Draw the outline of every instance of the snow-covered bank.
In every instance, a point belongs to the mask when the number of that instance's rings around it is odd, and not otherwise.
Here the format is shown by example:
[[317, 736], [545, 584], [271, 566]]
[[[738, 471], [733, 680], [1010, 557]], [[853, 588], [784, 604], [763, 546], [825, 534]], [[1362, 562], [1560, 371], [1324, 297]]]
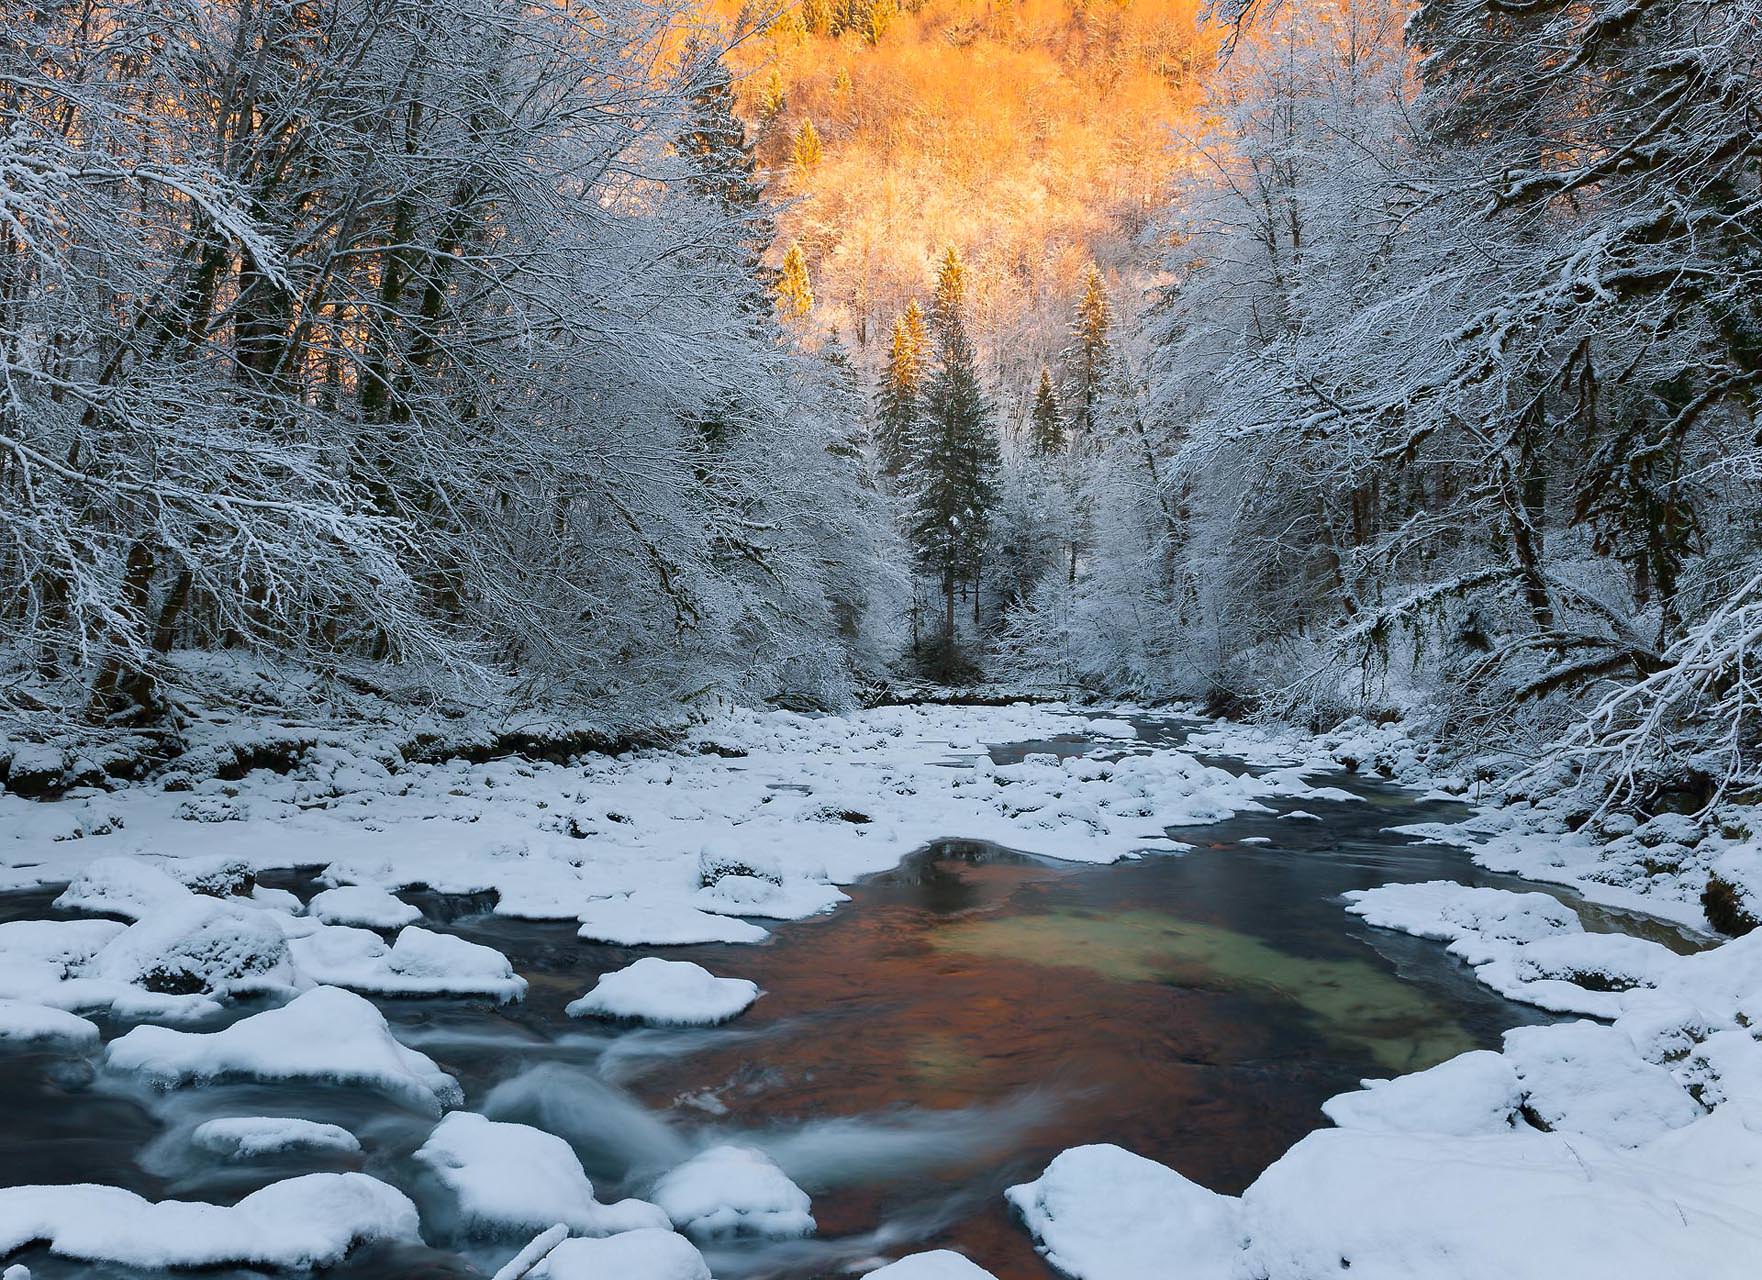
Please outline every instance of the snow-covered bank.
[[[514, 917], [582, 920], [584, 933], [625, 943], [757, 939], [757, 930], [733, 917], [793, 918], [825, 910], [842, 900], [836, 885], [887, 867], [926, 842], [956, 834], [1068, 859], [1108, 862], [1138, 852], [1179, 849], [1164, 828], [1215, 821], [1272, 799], [1322, 796], [1295, 768], [1256, 779], [1205, 766], [1186, 750], [1147, 748], [1118, 761], [1031, 755], [1019, 764], [995, 766], [980, 745], [1094, 732], [1094, 722], [1063, 707], [887, 707], [846, 717], [740, 712], [696, 732], [683, 748], [583, 757], [571, 765], [512, 759], [407, 764], [392, 772], [363, 744], [310, 749], [286, 774], [257, 769], [234, 781], [169, 776], [118, 792], [79, 792], [51, 805], [0, 794], [0, 888], [74, 880], [100, 860], [126, 856], [94, 890], [65, 899], [65, 905], [130, 917], [188, 896], [185, 869], [231, 863], [244, 875], [273, 867], [320, 866], [326, 883], [361, 891], [315, 904], [318, 921], [392, 927], [406, 916], [389, 894], [407, 886], [497, 894], [497, 912]], [[1130, 724], [1114, 723], [1122, 749], [1136, 747]]]

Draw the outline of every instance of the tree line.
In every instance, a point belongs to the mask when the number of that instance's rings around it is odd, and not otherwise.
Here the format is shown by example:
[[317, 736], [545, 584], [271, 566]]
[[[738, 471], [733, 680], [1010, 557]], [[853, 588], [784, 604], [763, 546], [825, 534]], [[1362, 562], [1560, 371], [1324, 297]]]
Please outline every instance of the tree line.
[[191, 651], [251, 653], [347, 674], [394, 661], [412, 693], [617, 709], [730, 694], [835, 703], [888, 658], [898, 580], [879, 496], [861, 472], [861, 395], [844, 371], [803, 349], [776, 317], [764, 256], [775, 232], [722, 56], [726, 39], [684, 4], [523, 6], [497, 0], [73, 0], [6, 6], [0, 35], [0, 709], [49, 723], [166, 723], [195, 677], [177, 667]]

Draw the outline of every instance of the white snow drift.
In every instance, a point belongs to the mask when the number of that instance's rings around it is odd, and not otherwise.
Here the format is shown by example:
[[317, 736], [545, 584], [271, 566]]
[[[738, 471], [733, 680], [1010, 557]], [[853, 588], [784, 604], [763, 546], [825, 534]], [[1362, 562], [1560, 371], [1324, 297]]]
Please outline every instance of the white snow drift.
[[713, 1025], [730, 1020], [751, 1005], [761, 993], [751, 980], [717, 977], [695, 963], [645, 956], [623, 969], [601, 975], [593, 989], [567, 1006], [569, 1016], [633, 1020], [658, 1025]]

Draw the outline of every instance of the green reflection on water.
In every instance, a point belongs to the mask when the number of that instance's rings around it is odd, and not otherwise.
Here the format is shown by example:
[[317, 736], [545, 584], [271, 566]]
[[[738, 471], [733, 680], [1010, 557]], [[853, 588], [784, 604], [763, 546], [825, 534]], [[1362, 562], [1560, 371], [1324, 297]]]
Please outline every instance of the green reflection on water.
[[1049, 913], [962, 921], [932, 931], [928, 940], [937, 950], [969, 955], [999, 957], [1037, 965], [1085, 969], [1114, 982], [1161, 982], [1183, 987], [1283, 998], [1300, 1006], [1327, 1035], [1367, 1050], [1381, 1067], [1392, 1072], [1419, 1071], [1474, 1047], [1473, 1041], [1442, 1007], [1421, 992], [1363, 961], [1318, 959], [1287, 954], [1248, 934], [1148, 911], [1130, 911], [1102, 916], [1058, 909]]

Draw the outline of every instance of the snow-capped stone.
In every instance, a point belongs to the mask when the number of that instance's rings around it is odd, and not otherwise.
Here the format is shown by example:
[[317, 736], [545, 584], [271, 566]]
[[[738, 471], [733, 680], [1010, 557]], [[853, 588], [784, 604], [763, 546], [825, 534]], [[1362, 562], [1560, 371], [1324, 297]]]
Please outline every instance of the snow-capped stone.
[[73, 1050], [87, 1049], [96, 1045], [100, 1037], [99, 1027], [88, 1020], [66, 1011], [29, 1002], [8, 998], [0, 998], [0, 1042], [52, 1045]]
[[231, 1206], [179, 1201], [151, 1202], [121, 1188], [97, 1185], [25, 1186], [0, 1189], [0, 1256], [41, 1240], [58, 1256], [142, 1268], [194, 1268], [232, 1265], [306, 1270], [335, 1264], [357, 1243], [382, 1240], [418, 1241], [418, 1213], [402, 1192], [366, 1175], [351, 1172], [311, 1174], [271, 1184]]
[[623, 969], [601, 975], [593, 989], [567, 1006], [567, 1013], [574, 1017], [597, 1017], [633, 1020], [659, 1025], [713, 1025], [733, 1018], [752, 1004], [761, 992], [751, 980], [717, 977], [695, 963], [645, 956]]
[[295, 1151], [325, 1151], [339, 1153], [357, 1153], [362, 1149], [354, 1135], [340, 1126], [297, 1118], [257, 1116], [218, 1118], [201, 1123], [191, 1132], [191, 1142], [196, 1147], [231, 1159], [248, 1160]]
[[599, 1236], [646, 1228], [671, 1229], [669, 1218], [659, 1207], [639, 1200], [600, 1204], [574, 1150], [561, 1138], [524, 1124], [495, 1122], [475, 1113], [456, 1111], [445, 1116], [413, 1158], [429, 1169], [456, 1199], [463, 1232], [468, 1235], [525, 1235], [553, 1224], [562, 1224], [578, 1235]]
[[949, 1250], [934, 1250], [907, 1256], [866, 1274], [865, 1280], [995, 1280], [994, 1276], [960, 1254]]
[[712, 1280], [707, 1262], [689, 1240], [671, 1231], [650, 1228], [628, 1231], [607, 1237], [567, 1239], [553, 1247], [528, 1274], [531, 1280]]
[[314, 896], [308, 905], [308, 914], [326, 924], [354, 926], [378, 929], [398, 929], [421, 918], [421, 911], [380, 887], [366, 885], [349, 885], [325, 890]]
[[283, 933], [262, 909], [231, 904], [208, 896], [189, 894], [180, 900], [150, 908], [137, 921], [107, 945], [89, 968], [90, 976], [142, 987], [149, 992], [172, 995], [204, 994], [235, 995], [291, 988], [296, 979]]
[[463, 1100], [458, 1084], [424, 1055], [395, 1041], [378, 1009], [362, 997], [337, 987], [320, 987], [303, 993], [285, 1006], [256, 1014], [212, 1033], [186, 1032], [153, 1026], [137, 1027], [105, 1046], [106, 1064], [113, 1070], [135, 1073], [163, 1089], [236, 1077], [267, 1081], [302, 1079], [371, 1087], [438, 1115], [443, 1108]]
[[708, 1149], [666, 1174], [655, 1186], [652, 1199], [664, 1210], [676, 1228], [695, 1238], [708, 1240], [735, 1237], [791, 1238], [809, 1235], [816, 1229], [809, 1197], [763, 1153], [752, 1148], [732, 1145]]
[[175, 904], [191, 896], [192, 890], [159, 867], [138, 858], [118, 856], [101, 858], [90, 863], [56, 899], [54, 905], [60, 909], [119, 916], [137, 921], [150, 912]]
[[1107, 1143], [1068, 1149], [1053, 1160], [1038, 1180], [1009, 1188], [1005, 1196], [1054, 1268], [1083, 1280], [1138, 1280], [1167, 1274], [1177, 1258], [1183, 1279], [1223, 1280], [1239, 1249], [1239, 1204], [1210, 1191], [1166, 1167]]
[[1340, 1127], [1384, 1132], [1405, 1132], [1462, 1135], [1510, 1132], [1524, 1099], [1516, 1068], [1506, 1056], [1492, 1050], [1469, 1051], [1427, 1070], [1388, 1080], [1365, 1080], [1361, 1090], [1337, 1095], [1323, 1104], [1323, 1112]]
[[389, 948], [376, 932], [344, 926], [324, 926], [307, 935], [290, 940], [290, 947], [303, 977], [320, 983], [391, 996], [482, 995], [504, 1002], [522, 999], [528, 983], [513, 972], [507, 957], [493, 948], [412, 925], [401, 930]]
[[1642, 1060], [1623, 1031], [1594, 1022], [1580, 1022], [1513, 1029], [1504, 1036], [1504, 1054], [1515, 1070], [1523, 1090], [1526, 1116], [1550, 1129], [1590, 1135], [1615, 1146], [1633, 1147], [1691, 1123], [1704, 1112], [1666, 1068]]
[[597, 899], [587, 903], [580, 911], [578, 936], [581, 940], [621, 946], [652, 945], [657, 946], [714, 943], [749, 943], [763, 940], [768, 934], [764, 928], [725, 914], [714, 914], [699, 910], [685, 900], [659, 891], [638, 891], [631, 894]]

